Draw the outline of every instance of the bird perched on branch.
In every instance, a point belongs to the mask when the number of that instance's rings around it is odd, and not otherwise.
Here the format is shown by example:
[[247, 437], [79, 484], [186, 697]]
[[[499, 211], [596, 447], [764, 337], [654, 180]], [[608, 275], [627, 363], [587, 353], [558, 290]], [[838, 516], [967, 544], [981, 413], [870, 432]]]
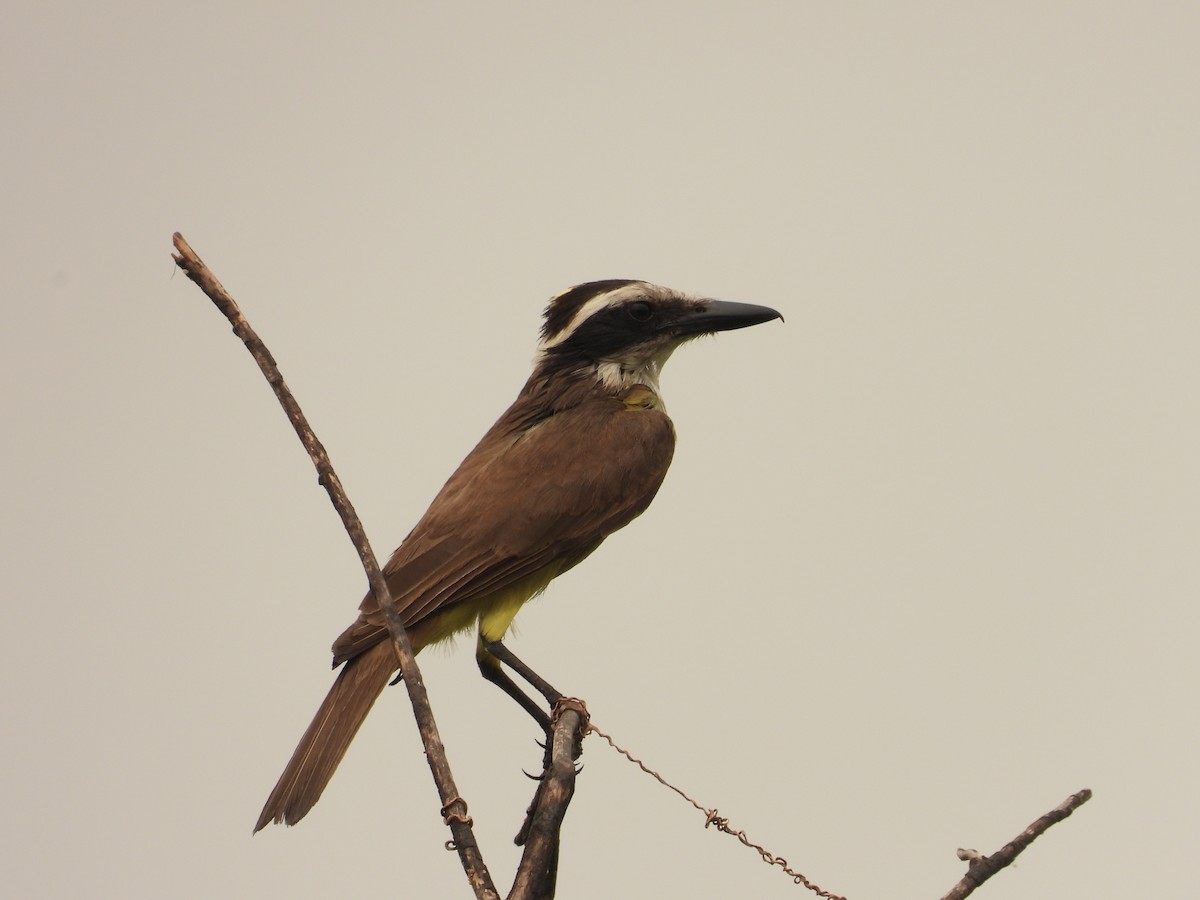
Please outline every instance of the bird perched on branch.
[[[515, 400], [460, 465], [382, 571], [415, 651], [473, 628], [477, 631], [476, 659], [483, 676], [503, 688], [546, 728], [549, 714], [510, 678], [505, 665], [539, 691], [552, 708], [561, 695], [501, 643], [520, 607], [646, 509], [662, 483], [673, 455], [675, 433], [660, 397], [660, 370], [676, 347], [697, 336], [746, 327], [783, 317], [766, 307], [694, 297], [642, 281], [620, 279], [580, 284], [553, 298], [546, 309], [532, 373]], [[315, 805], [373, 704], [398, 669], [385, 619], [373, 594], [366, 595], [357, 619], [333, 644], [334, 665], [343, 667], [262, 810], [255, 832], [270, 822], [295, 824]]]

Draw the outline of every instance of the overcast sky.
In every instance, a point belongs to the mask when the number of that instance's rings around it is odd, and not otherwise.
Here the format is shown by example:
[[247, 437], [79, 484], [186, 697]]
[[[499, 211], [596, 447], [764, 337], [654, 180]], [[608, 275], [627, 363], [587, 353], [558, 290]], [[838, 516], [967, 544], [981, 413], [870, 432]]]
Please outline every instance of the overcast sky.
[[[782, 310], [787, 320], [689, 345], [670, 361], [662, 386], [680, 438], [673, 469], [652, 508], [523, 612], [510, 646], [560, 688], [586, 698], [598, 726], [818, 883], [853, 899], [941, 896], [961, 875], [958, 846], [991, 852], [1077, 789], [1096, 795], [978, 895], [1003, 898], [1181, 896], [1193, 887], [1200, 818], [1197, 631], [1200, 595], [1200, 164], [1200, 5], [1184, 2], [204, 4], [7, 2], [0, 13], [2, 370], [3, 740], [0, 744], [0, 892], [13, 897], [468, 897], [401, 688], [385, 693], [320, 803], [299, 827], [250, 835], [263, 801], [332, 680], [327, 647], [353, 617], [365, 583], [354, 554], [269, 389], [217, 311], [170, 263], [170, 234], [182, 230], [265, 337], [332, 456], [380, 555], [386, 557], [525, 379], [545, 299], [577, 281], [626, 276]], [[800, 897], [804, 891], [592, 738], [564, 832], [560, 897]], [[465, 643], [420, 658], [455, 773], [493, 874], [507, 889], [538, 750], [529, 718], [481, 678]]]

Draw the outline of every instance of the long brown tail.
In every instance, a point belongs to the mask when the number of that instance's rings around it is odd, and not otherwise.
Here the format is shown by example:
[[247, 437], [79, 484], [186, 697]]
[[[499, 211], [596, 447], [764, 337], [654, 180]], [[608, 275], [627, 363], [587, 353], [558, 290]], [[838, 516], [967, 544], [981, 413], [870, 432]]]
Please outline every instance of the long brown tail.
[[385, 640], [371, 647], [358, 656], [346, 662], [312, 722], [300, 741], [278, 782], [266, 802], [253, 831], [260, 831], [268, 822], [295, 824], [304, 817], [318, 800], [374, 703], [398, 667], [391, 643]]

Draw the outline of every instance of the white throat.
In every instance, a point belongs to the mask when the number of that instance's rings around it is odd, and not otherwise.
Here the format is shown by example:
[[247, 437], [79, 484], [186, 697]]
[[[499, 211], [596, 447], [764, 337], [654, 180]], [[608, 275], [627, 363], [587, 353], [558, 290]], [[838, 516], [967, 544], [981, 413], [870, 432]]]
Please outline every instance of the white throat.
[[649, 357], [639, 356], [601, 360], [596, 364], [595, 371], [597, 379], [607, 388], [615, 392], [623, 390], [636, 384], [642, 384], [648, 387], [661, 399], [660, 377], [662, 369], [678, 344], [671, 342]]

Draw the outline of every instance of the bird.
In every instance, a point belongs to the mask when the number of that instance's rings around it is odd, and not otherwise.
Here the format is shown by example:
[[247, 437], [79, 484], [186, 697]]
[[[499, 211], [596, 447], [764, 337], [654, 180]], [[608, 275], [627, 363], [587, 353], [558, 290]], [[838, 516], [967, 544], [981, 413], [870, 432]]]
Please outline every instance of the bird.
[[[477, 665], [485, 678], [503, 688], [545, 728], [550, 716], [503, 671], [506, 665], [540, 692], [551, 706], [561, 696], [502, 643], [520, 607], [598, 548], [607, 536], [628, 524], [648, 507], [663, 481], [674, 453], [675, 431], [660, 395], [660, 372], [675, 349], [693, 338], [784, 318], [770, 307], [698, 297], [638, 279], [610, 279], [579, 284], [551, 298], [545, 310], [531, 374], [516, 398], [460, 464], [382, 570], [414, 652], [474, 629]], [[372, 706], [399, 669], [384, 616], [370, 591], [360, 604], [358, 617], [333, 643], [333, 664], [340, 672], [262, 809], [254, 832], [271, 823], [295, 825], [319, 799]]]

